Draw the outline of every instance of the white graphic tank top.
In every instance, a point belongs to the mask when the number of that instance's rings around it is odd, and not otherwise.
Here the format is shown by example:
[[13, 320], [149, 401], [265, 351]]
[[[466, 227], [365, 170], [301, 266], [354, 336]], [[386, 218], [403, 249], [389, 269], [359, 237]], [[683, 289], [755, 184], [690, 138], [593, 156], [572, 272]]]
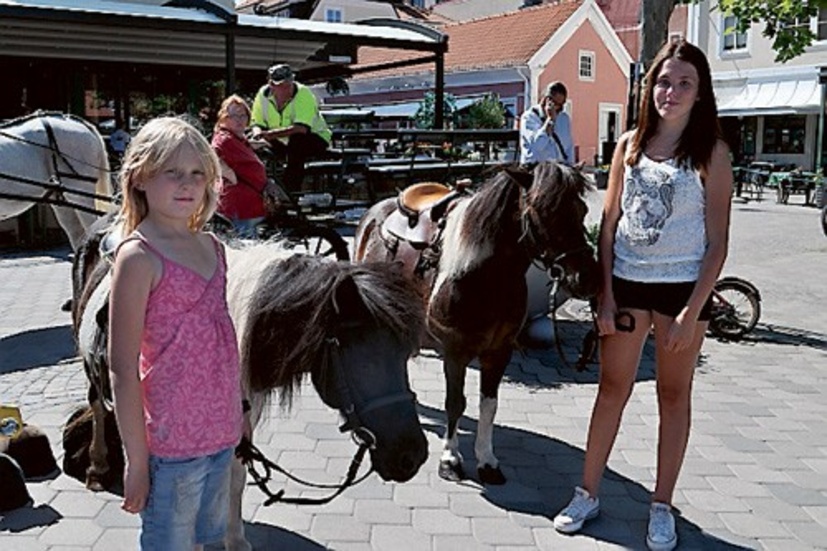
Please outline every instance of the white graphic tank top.
[[621, 199], [621, 216], [615, 234], [613, 275], [627, 280], [643, 282], [692, 282], [698, 279], [701, 262], [707, 247], [705, 220], [705, 193], [699, 172], [688, 163], [677, 163], [673, 160], [657, 162], [642, 154], [636, 166], [625, 166]]

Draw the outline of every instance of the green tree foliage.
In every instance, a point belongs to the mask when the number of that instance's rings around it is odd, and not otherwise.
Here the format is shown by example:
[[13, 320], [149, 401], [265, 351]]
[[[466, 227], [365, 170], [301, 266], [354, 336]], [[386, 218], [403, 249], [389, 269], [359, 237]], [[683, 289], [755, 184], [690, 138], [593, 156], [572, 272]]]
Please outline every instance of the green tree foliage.
[[[425, 95], [418, 108], [413, 118], [417, 128], [426, 129], [433, 129], [435, 118], [435, 94], [429, 90]], [[444, 120], [447, 126], [453, 126], [453, 121], [456, 111], [456, 97], [449, 93], [444, 94], [443, 108]]]
[[[748, 0], [719, 0], [717, 9], [724, 13], [736, 16], [739, 22], [738, 27], [727, 32], [745, 32], [753, 23], [765, 25], [761, 34], [772, 40], [772, 47], [776, 54], [775, 62], [784, 63], [802, 54], [815, 38], [809, 27], [810, 18], [817, 15], [819, 8], [827, 8], [827, 0], [772, 0], [768, 1]], [[642, 0], [642, 48], [639, 59], [647, 68], [661, 45], [667, 40], [669, 19], [675, 4], [695, 4], [700, 0]]]
[[809, 20], [817, 16], [820, 8], [827, 8], [827, 0], [775, 0], [767, 2], [760, 2], [753, 0], [720, 0], [719, 8], [723, 13], [732, 14], [738, 18], [738, 28], [726, 32], [746, 32], [752, 23], [764, 23], [762, 34], [772, 40], [772, 47], [776, 54], [776, 61], [782, 63], [801, 55], [816, 38], [810, 29]]
[[468, 124], [469, 128], [499, 129], [505, 125], [505, 109], [500, 101], [499, 96], [495, 94], [489, 94], [469, 107]]

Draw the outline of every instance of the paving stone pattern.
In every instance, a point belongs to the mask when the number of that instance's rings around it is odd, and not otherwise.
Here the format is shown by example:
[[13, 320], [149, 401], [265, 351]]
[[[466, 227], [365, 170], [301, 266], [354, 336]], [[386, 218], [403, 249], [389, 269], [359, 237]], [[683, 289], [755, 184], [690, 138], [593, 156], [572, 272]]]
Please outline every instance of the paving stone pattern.
[[[383, 483], [375, 474], [325, 506], [262, 505], [264, 497], [253, 487], [244, 496], [246, 531], [257, 549], [316, 550], [558, 550], [643, 549], [650, 491], [654, 483], [657, 421], [652, 349], [648, 345], [635, 389], [628, 406], [601, 492], [602, 514], [579, 535], [563, 536], [553, 530], [551, 518], [568, 500], [580, 474], [588, 420], [597, 385], [596, 365], [579, 374], [563, 363], [553, 348], [527, 350], [515, 354], [503, 384], [493, 442], [509, 482], [501, 487], [483, 487], [472, 478], [458, 485], [441, 480], [436, 474], [441, 445], [444, 391], [439, 357], [427, 350], [408, 364], [430, 450], [429, 459], [415, 478], [406, 484]], [[817, 210], [799, 205], [736, 201], [733, 206], [731, 252], [723, 274], [745, 277], [761, 289], [763, 313], [758, 329], [741, 343], [706, 341], [695, 379], [693, 430], [675, 498], [681, 550], [767, 549], [789, 551], [827, 548], [827, 307], [827, 239], [819, 231]], [[85, 399], [86, 379], [74, 351], [69, 315], [58, 308], [70, 295], [69, 250], [0, 253], [0, 401], [20, 404], [26, 420], [45, 429], [60, 460], [62, 424]], [[92, 492], [62, 473], [52, 479], [27, 483], [35, 504], [0, 517], [0, 550], [115, 550], [136, 548], [139, 521], [120, 510], [118, 495]], [[273, 407], [255, 439], [266, 454], [303, 478], [335, 483], [344, 474], [355, 446], [337, 430], [338, 418], [307, 386], [290, 413]], [[476, 428], [479, 371], [471, 368], [467, 379], [468, 407], [459, 429], [468, 473], [475, 473], [471, 432]], [[571, 362], [585, 326], [561, 321], [560, 330]], [[280, 480], [288, 494], [318, 495]], [[601, 196], [592, 197], [592, 219], [596, 219]]]

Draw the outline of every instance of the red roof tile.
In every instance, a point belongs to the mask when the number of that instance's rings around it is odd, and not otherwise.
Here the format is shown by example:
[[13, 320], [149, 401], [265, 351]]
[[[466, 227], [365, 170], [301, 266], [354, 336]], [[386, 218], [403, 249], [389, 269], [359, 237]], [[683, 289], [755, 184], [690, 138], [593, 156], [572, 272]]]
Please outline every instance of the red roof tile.
[[[445, 57], [445, 71], [453, 71], [505, 67], [524, 64], [534, 55], [579, 7], [582, 0], [562, 0], [555, 3], [528, 8], [504, 14], [458, 23], [444, 25], [439, 29], [449, 36], [447, 53]], [[359, 66], [370, 65], [424, 56], [421, 52], [402, 52], [395, 50], [363, 47], [359, 51]], [[365, 74], [359, 78], [406, 74], [421, 72], [423, 66], [414, 66]]]

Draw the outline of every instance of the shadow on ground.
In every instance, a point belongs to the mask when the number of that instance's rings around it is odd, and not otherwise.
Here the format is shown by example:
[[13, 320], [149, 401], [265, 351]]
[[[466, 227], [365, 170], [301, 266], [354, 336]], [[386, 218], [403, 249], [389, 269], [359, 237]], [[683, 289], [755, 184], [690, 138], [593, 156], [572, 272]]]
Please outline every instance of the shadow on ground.
[[0, 249], [0, 259], [7, 259], [11, 260], [24, 259], [33, 259], [31, 257], [48, 258], [60, 261], [71, 261], [72, 257], [72, 252], [69, 246], [46, 250], [36, 249], [25, 249], [14, 247]]
[[753, 331], [745, 337], [745, 341], [762, 342], [784, 345], [799, 346], [805, 346], [823, 351], [827, 351], [827, 335], [800, 329], [782, 326], [766, 324], [759, 324]]
[[[570, 499], [573, 486], [579, 483], [584, 457], [584, 451], [559, 440], [537, 433], [501, 425], [495, 425], [494, 434], [495, 450], [508, 483], [501, 486], [483, 486], [477, 478], [473, 447], [473, 436], [477, 427], [476, 421], [464, 415], [460, 421], [459, 441], [467, 479], [460, 483], [478, 485], [481, 496], [496, 506], [513, 513], [544, 517], [550, 520]], [[645, 549], [645, 534], [651, 493], [640, 484], [608, 468], [601, 489], [601, 516], [585, 526], [581, 534], [599, 541], [631, 549]], [[752, 549], [741, 545], [728, 542], [714, 535], [704, 532], [702, 528], [681, 516], [679, 511], [676, 519], [681, 549], [694, 549], [730, 551]], [[419, 403], [418, 411], [422, 417], [424, 430], [443, 436], [445, 420], [444, 411]], [[531, 521], [526, 519], [525, 524], [531, 526]]]
[[62, 325], [28, 331], [0, 338], [0, 374], [3, 374], [40, 367], [51, 366], [76, 356], [76, 349], [70, 325]]
[[[278, 527], [258, 522], [244, 522], [245, 537], [255, 549], [267, 550], [274, 549], [281, 549], [293, 551], [317, 551], [326, 549], [325, 547], [312, 540]], [[205, 546], [205, 551], [220, 551], [224, 549], [223, 544]]]
[[35, 527], [44, 527], [58, 523], [64, 517], [56, 510], [48, 505], [43, 504], [36, 507], [22, 507], [6, 513], [0, 516], [0, 532], [20, 533]]

